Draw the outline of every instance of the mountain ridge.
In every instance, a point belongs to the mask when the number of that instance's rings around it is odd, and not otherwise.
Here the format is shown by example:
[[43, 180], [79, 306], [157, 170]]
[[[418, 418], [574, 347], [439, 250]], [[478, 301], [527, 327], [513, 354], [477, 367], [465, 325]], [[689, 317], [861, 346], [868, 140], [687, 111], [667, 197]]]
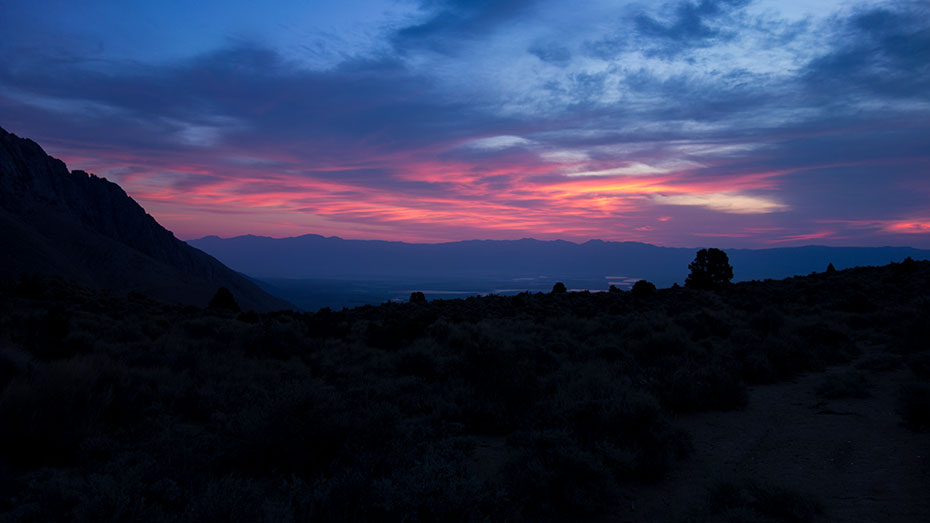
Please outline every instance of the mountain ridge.
[[[237, 270], [257, 278], [393, 278], [461, 276], [507, 278], [534, 276], [542, 274], [567, 277], [580, 276], [590, 277], [617, 274], [647, 279], [664, 286], [683, 281], [697, 249], [661, 246], [640, 242], [620, 242], [593, 240], [577, 243], [566, 240], [540, 240], [529, 238], [517, 240], [469, 240], [428, 244], [371, 240], [355, 240], [309, 234], [284, 238], [250, 235], [223, 238], [214, 235], [192, 240], [191, 244], [213, 255]], [[930, 259], [930, 251], [907, 247], [838, 247], [810, 245], [795, 247], [779, 247], [760, 249], [727, 249], [737, 281], [787, 277], [825, 270], [829, 262], [840, 268], [864, 265], [881, 265], [910, 256], [916, 259]]]
[[204, 306], [218, 287], [228, 287], [244, 307], [259, 310], [289, 308], [290, 304], [267, 293], [211, 256], [176, 238], [173, 233], [164, 228], [117, 184], [81, 170], [69, 171], [64, 162], [50, 156], [34, 141], [19, 137], [0, 128], [0, 246], [4, 247], [0, 262], [1, 277], [14, 278], [26, 275], [56, 276], [95, 286], [124, 291], [138, 291], [159, 299]]
[[[307, 238], [314, 238], [355, 242], [386, 243], [428, 246], [468, 243], [515, 243], [520, 242], [555, 243], [565, 243], [577, 245], [594, 244], [612, 244], [637, 245], [668, 249], [674, 249], [697, 250], [711, 247], [710, 245], [701, 245], [694, 247], [684, 247], [663, 245], [646, 242], [629, 240], [606, 240], [594, 238], [582, 241], [577, 241], [562, 239], [554, 239], [550, 240], [527, 237], [516, 239], [486, 239], [476, 238], [465, 240], [453, 240], [438, 242], [411, 242], [400, 240], [393, 240], [346, 238], [339, 236], [326, 236], [314, 233], [309, 233], [293, 236], [276, 237], [250, 233], [226, 237], [212, 234], [186, 240], [188, 242], [198, 242], [206, 240], [221, 240], [225, 241], [249, 238], [267, 240], [291, 240]], [[862, 246], [853, 245], [835, 246], [819, 244], [809, 244], [788, 247], [736, 248], [726, 248], [725, 251], [769, 251], [799, 249], [862, 249], [866, 250], [877, 249], [911, 249], [921, 252], [930, 252], [930, 249], [921, 249], [915, 247], [900, 245]]]

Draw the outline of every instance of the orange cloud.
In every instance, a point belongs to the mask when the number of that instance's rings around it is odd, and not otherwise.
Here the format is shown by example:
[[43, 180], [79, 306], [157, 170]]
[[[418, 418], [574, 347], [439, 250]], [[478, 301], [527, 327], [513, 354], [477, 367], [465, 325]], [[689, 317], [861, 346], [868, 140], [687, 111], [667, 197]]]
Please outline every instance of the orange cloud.
[[919, 221], [901, 221], [884, 224], [884, 230], [891, 233], [912, 234], [926, 234], [930, 233], [930, 220], [923, 220]]

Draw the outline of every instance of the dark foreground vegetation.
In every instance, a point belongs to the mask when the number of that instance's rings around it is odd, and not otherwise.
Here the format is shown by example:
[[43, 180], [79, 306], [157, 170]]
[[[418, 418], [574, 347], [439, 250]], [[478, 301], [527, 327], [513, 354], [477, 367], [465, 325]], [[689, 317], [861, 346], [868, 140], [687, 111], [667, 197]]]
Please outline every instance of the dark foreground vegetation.
[[[907, 262], [876, 268], [859, 268], [785, 280], [722, 285], [709, 291], [681, 288], [636, 292], [527, 294], [373, 306], [311, 314], [235, 312], [230, 305], [203, 309], [166, 305], [139, 295], [108, 294], [57, 281], [22, 280], [0, 288], [0, 518], [27, 521], [157, 521], [550, 520], [592, 519], [630, 509], [618, 502], [627, 486], [658, 481], [693, 451], [688, 434], [676, 428], [675, 418], [695, 411], [739, 409], [747, 402], [747, 385], [773, 382], [854, 358], [863, 345], [886, 347], [886, 353], [857, 364], [857, 371], [825, 381], [817, 393], [829, 398], [868, 395], [870, 370], [910, 364], [914, 381], [900, 391], [901, 430], [926, 430], [930, 424], [930, 262]], [[807, 521], [819, 511], [818, 502], [807, 495], [747, 479], [717, 484], [706, 493], [709, 514], [737, 514], [745, 520]]]

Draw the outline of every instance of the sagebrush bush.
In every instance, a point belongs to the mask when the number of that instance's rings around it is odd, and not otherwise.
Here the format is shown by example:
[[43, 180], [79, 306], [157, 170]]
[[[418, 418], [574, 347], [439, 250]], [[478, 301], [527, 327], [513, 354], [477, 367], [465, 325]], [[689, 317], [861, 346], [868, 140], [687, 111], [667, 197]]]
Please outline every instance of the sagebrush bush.
[[28, 375], [13, 378], [0, 394], [0, 457], [8, 462], [26, 466], [71, 464], [77, 461], [80, 448], [86, 437], [108, 426], [130, 427], [141, 419], [144, 411], [144, 400], [138, 402], [140, 395], [134, 387], [125, 367], [107, 358], [81, 358], [57, 361], [35, 367]]
[[639, 280], [632, 285], [631, 291], [632, 295], [637, 298], [646, 298], [656, 293], [656, 286], [652, 283], [645, 280]]
[[224, 310], [238, 313], [241, 309], [237, 301], [230, 290], [225, 287], [220, 287], [208, 303], [208, 307], [212, 309]]
[[898, 411], [906, 425], [913, 429], [925, 429], [930, 428], [930, 383], [922, 382], [912, 382], [901, 386], [898, 393]]
[[656, 393], [664, 407], [674, 412], [685, 412], [710, 409], [719, 410], [731, 410], [745, 407], [748, 400], [748, 392], [738, 370], [720, 362], [693, 370], [685, 365], [679, 366], [668, 379], [659, 381]]
[[855, 369], [866, 370], [876, 372], [884, 372], [899, 369], [902, 365], [902, 357], [892, 354], [880, 354], [866, 357], [855, 363]]
[[617, 495], [617, 486], [610, 471], [597, 455], [579, 447], [567, 434], [557, 431], [541, 431], [515, 435], [510, 442], [521, 451], [505, 466], [503, 485], [507, 495], [519, 509], [518, 515], [523, 521], [551, 521], [588, 520], [607, 511], [612, 505]]
[[815, 388], [815, 391], [818, 396], [829, 399], [854, 398], [866, 398], [871, 396], [871, 384], [866, 375], [860, 371], [847, 371], [823, 376]]
[[796, 491], [792, 488], [748, 478], [721, 480], [712, 486], [708, 494], [708, 506], [710, 514], [741, 514], [749, 517], [750, 521], [756, 518], [779, 521], [803, 523], [813, 521], [822, 511], [822, 505], [814, 496]]

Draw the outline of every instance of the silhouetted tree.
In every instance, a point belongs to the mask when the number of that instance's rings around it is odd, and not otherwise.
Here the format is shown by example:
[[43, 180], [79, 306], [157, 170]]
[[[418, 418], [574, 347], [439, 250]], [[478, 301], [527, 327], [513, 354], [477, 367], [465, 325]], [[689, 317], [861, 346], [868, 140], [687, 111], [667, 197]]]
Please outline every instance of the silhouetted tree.
[[556, 283], [555, 283], [552, 289], [552, 294], [559, 294], [566, 293], [567, 289], [564, 283], [562, 282], [558, 282]]
[[230, 311], [237, 312], [241, 311], [240, 307], [229, 289], [225, 287], [220, 287], [210, 301], [208, 307], [212, 309], [228, 310]]
[[618, 293], [623, 292], [615, 285], [611, 284], [609, 287], [609, 292], [612, 293]]
[[836, 270], [833, 264], [831, 263], [829, 263], [826, 270], [826, 273], [831, 274], [836, 272]]
[[409, 303], [416, 304], [426, 304], [427, 300], [423, 292], [416, 291], [411, 293], [409, 300]]
[[650, 296], [656, 292], [656, 286], [652, 283], [648, 281], [644, 280], [638, 280], [633, 286], [631, 290], [633, 296], [638, 298], [642, 298]]
[[685, 282], [685, 286], [694, 289], [710, 289], [722, 286], [730, 282], [733, 277], [733, 270], [729, 263], [728, 257], [724, 251], [714, 248], [699, 250], [693, 262], [688, 266], [691, 271]]
[[915, 261], [912, 257], [908, 256], [902, 262], [900, 266], [904, 272], [915, 272], [917, 265]]

